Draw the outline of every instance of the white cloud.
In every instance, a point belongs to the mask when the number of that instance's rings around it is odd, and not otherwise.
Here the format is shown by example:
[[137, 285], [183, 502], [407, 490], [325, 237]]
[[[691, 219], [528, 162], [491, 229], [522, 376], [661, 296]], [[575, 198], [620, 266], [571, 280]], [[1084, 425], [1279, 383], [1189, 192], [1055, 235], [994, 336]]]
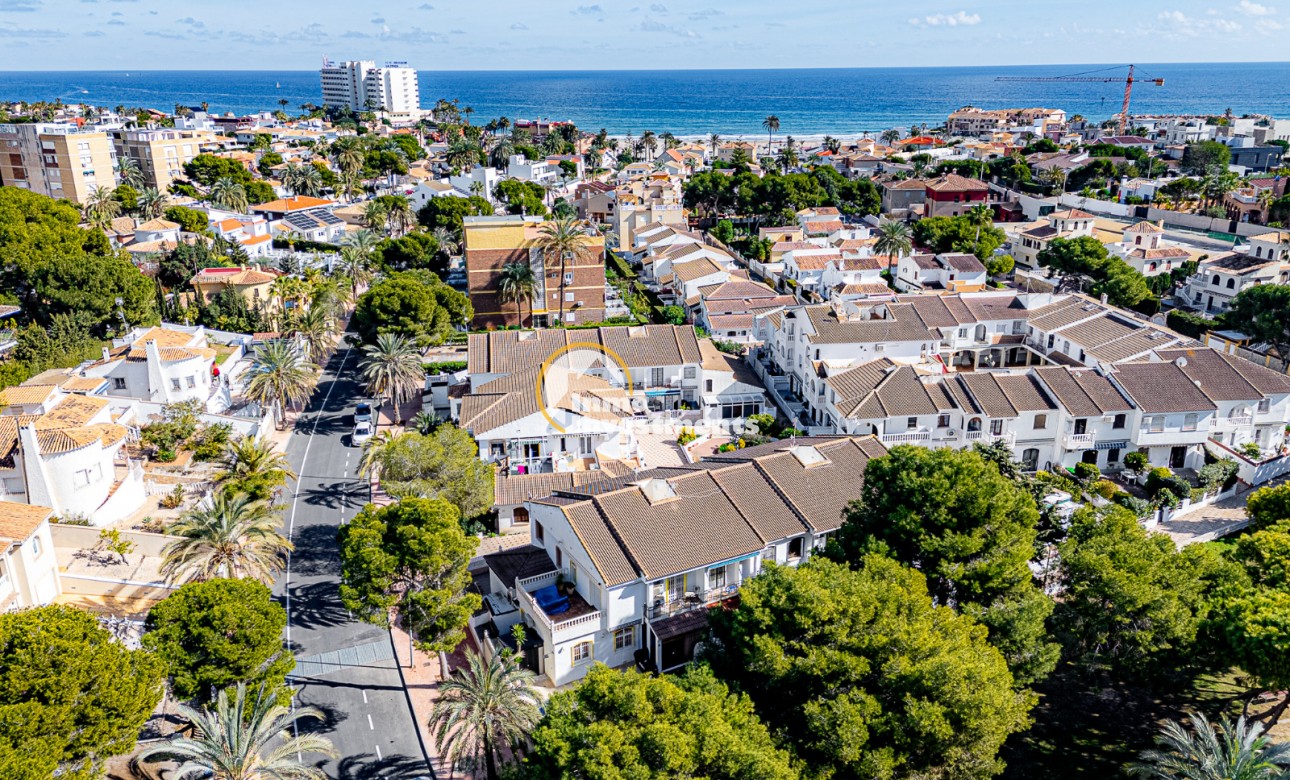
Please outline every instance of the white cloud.
[[528, 30], [527, 25], [521, 22], [517, 22], [510, 25], [510, 29], [519, 31]]
[[700, 38], [699, 34], [692, 30], [679, 28], [659, 22], [649, 18], [642, 20], [636, 28], [638, 31], [660, 33], [686, 38]]
[[1274, 15], [1277, 12], [1275, 8], [1248, 0], [1241, 0], [1237, 7], [1239, 11], [1249, 16], [1254, 16], [1258, 17]]
[[591, 5], [579, 6], [571, 13], [577, 15], [600, 15], [604, 13], [603, 8], [598, 4]]
[[1224, 19], [1220, 19], [1213, 22], [1214, 28], [1221, 32], [1230, 33], [1234, 33], [1239, 31], [1243, 28], [1240, 23], [1233, 21]]
[[982, 22], [979, 14], [969, 14], [965, 11], [961, 10], [953, 14], [939, 14], [929, 15], [921, 18], [912, 18], [908, 21], [911, 25], [936, 27], [943, 26], [949, 27], [966, 26], [973, 26]]

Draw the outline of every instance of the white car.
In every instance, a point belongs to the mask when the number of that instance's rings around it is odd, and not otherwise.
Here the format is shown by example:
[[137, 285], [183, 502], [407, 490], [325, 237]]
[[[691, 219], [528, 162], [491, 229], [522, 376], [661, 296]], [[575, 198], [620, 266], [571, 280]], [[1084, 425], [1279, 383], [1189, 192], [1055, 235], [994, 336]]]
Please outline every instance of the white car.
[[371, 438], [373, 434], [373, 425], [371, 421], [361, 421], [356, 424], [351, 437], [351, 442], [353, 446], [359, 446]]

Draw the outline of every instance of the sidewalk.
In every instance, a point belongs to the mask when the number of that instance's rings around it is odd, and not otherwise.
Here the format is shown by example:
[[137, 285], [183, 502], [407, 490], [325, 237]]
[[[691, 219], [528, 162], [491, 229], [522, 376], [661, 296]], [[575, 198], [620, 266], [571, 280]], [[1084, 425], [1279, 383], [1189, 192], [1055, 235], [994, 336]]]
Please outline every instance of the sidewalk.
[[[438, 654], [432, 655], [413, 649], [413, 666], [408, 668], [409, 645], [408, 634], [396, 625], [391, 627], [391, 634], [398, 662], [412, 708], [414, 718], [435, 776], [439, 780], [451, 778], [474, 778], [476, 773], [455, 771], [438, 755], [433, 736], [428, 726], [437, 696], [439, 682], [446, 677]], [[465, 651], [478, 652], [473, 640], [468, 633], [466, 640], [447, 656], [449, 671], [465, 666]]]

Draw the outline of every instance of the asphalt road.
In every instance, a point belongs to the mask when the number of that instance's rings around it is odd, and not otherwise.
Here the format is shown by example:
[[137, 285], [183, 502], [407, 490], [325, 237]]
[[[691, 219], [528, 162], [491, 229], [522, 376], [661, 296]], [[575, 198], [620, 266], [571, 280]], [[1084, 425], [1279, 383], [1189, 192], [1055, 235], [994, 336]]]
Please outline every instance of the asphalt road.
[[353, 407], [362, 394], [357, 378], [358, 351], [343, 346], [332, 358], [287, 444], [287, 456], [299, 478], [286, 498], [285, 526], [295, 548], [287, 571], [274, 588], [288, 610], [287, 642], [298, 662], [290, 683], [299, 688], [298, 703], [318, 707], [326, 716], [321, 729], [340, 753], [340, 758], [325, 765], [329, 776], [338, 780], [407, 780], [433, 776], [426, 764], [387, 629], [352, 620], [339, 599], [340, 568], [336, 540], [337, 528], [355, 516], [368, 498], [366, 482], [357, 476], [360, 448], [349, 446]]

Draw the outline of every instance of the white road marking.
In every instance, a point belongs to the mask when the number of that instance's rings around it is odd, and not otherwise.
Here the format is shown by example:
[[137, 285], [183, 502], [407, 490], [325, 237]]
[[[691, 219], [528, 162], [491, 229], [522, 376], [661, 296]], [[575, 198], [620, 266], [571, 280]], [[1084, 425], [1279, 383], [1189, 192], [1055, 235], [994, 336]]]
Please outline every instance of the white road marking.
[[[369, 729], [374, 731], [374, 726], [371, 714], [369, 712], [367, 715], [367, 719], [369, 723]], [[365, 700], [367, 698], [364, 696]]]
[[[312, 442], [315, 436], [318, 424], [333, 391], [338, 383], [339, 377], [343, 370], [352, 350], [347, 350], [338, 369], [333, 375], [333, 380], [323, 400], [322, 407], [316, 415], [301, 459], [301, 473], [305, 472], [307, 464], [307, 459]], [[286, 612], [288, 617], [286, 628], [286, 642], [291, 642], [291, 599], [290, 586], [292, 554], [288, 551], [285, 575]], [[300, 478], [298, 478], [289, 521], [288, 534], [289, 540], [293, 532], [295, 519], [300, 493]]]
[[367, 704], [368, 702], [368, 698], [365, 689], [361, 691], [364, 703]]
[[378, 745], [375, 745], [376, 755], [377, 753], [378, 760], [382, 760], [382, 756], [380, 748], [378, 743]]

